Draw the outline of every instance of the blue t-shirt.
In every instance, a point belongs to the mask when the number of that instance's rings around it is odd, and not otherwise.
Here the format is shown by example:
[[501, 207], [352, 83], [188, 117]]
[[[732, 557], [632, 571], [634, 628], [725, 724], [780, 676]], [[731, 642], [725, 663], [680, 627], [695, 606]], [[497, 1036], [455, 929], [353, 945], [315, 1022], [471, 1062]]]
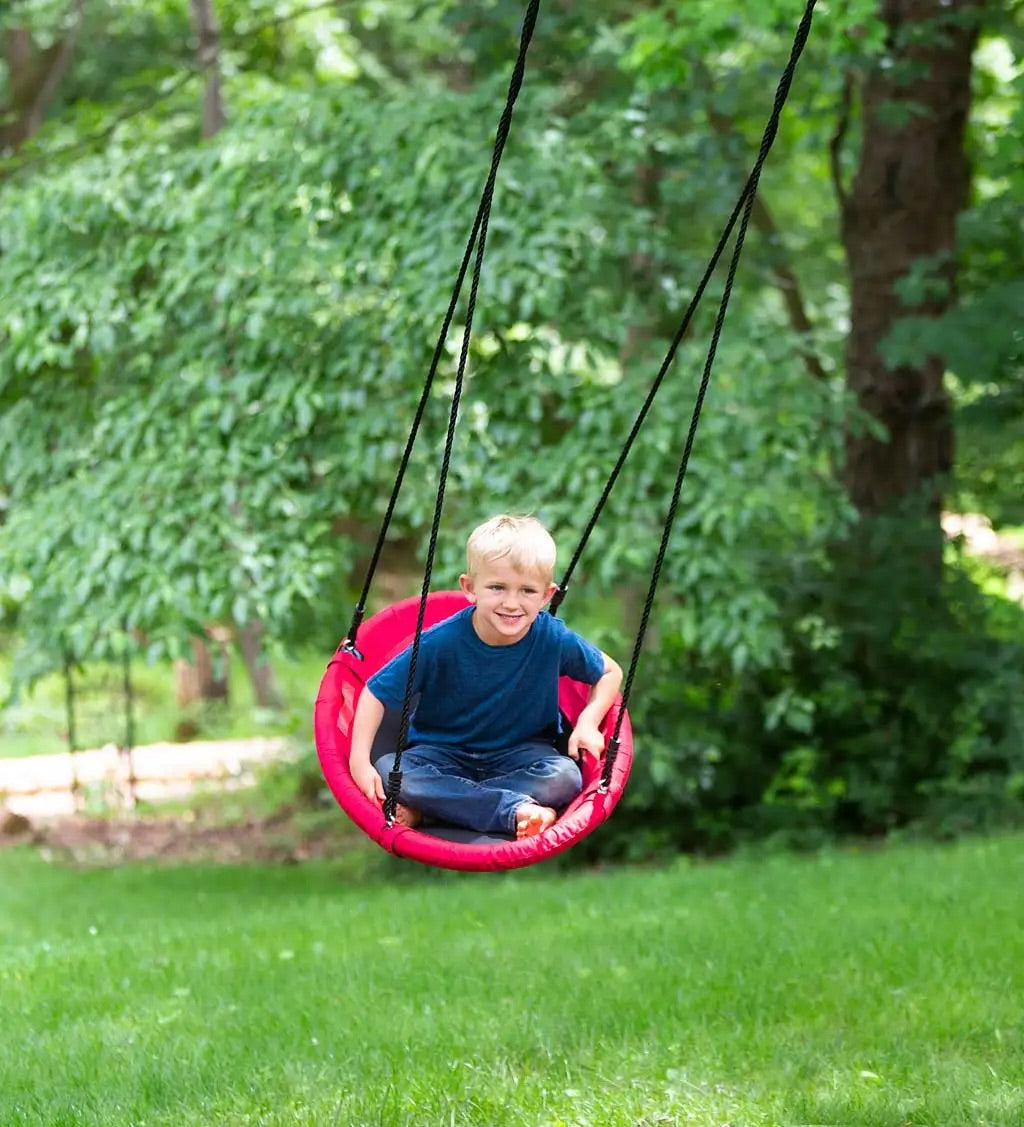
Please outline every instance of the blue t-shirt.
[[[605, 672], [602, 653], [552, 614], [540, 613], [524, 637], [513, 644], [492, 646], [479, 639], [472, 624], [472, 605], [422, 633], [412, 692], [420, 695], [409, 733], [409, 743], [426, 743], [477, 751], [491, 751], [511, 747], [533, 739], [553, 739], [559, 729], [558, 678], [563, 675], [590, 685], [596, 683]], [[411, 656], [411, 645], [369, 679], [367, 687], [387, 708], [402, 708]]]

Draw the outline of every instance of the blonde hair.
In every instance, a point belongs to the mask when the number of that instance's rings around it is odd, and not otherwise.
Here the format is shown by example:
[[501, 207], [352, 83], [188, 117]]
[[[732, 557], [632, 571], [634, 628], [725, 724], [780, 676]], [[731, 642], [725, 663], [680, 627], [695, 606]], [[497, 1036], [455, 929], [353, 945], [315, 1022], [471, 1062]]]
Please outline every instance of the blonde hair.
[[474, 576], [482, 564], [503, 560], [517, 571], [540, 575], [545, 583], [552, 583], [556, 559], [556, 546], [549, 532], [539, 521], [530, 516], [502, 514], [490, 519], [473, 530], [467, 542], [467, 571], [470, 576]]

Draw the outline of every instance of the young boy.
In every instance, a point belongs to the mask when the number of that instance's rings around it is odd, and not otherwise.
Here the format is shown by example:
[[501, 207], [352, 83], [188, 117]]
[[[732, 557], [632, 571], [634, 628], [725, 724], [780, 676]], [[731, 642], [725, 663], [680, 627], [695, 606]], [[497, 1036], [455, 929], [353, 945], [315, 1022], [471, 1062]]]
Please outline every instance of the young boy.
[[[503, 515], [492, 518], [474, 530], [467, 543], [467, 572], [458, 580], [470, 606], [422, 634], [412, 692], [420, 695], [401, 762], [402, 784], [396, 821], [412, 828], [425, 816], [487, 833], [521, 837], [537, 835], [555, 822], [558, 810], [576, 797], [582, 787], [578, 761], [584, 752], [600, 757], [605, 749], [600, 725], [619, 692], [623, 673], [617, 663], [542, 609], [558, 588], [553, 579], [557, 551], [549, 532], [534, 518]], [[366, 798], [384, 800], [384, 780], [396, 758], [390, 754], [371, 765], [371, 749], [386, 708], [401, 709], [410, 665], [410, 646], [370, 679], [360, 696], [354, 719], [350, 761], [350, 774]], [[568, 759], [553, 747], [559, 728], [558, 679], [562, 674], [593, 686], [568, 742]]]

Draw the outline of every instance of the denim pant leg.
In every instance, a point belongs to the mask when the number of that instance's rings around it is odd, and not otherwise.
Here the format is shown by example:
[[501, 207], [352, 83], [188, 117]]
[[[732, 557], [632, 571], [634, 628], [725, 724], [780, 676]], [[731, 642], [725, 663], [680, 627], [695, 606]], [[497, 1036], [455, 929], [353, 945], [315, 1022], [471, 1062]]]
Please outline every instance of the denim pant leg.
[[499, 752], [489, 753], [486, 758], [486, 773], [482, 778], [489, 786], [529, 795], [532, 801], [540, 805], [559, 809], [568, 805], [582, 790], [582, 777], [576, 761], [554, 750], [550, 744], [539, 742], [529, 742]]
[[[428, 817], [485, 833], [515, 834], [515, 813], [520, 805], [531, 800], [529, 794], [508, 789], [505, 785], [497, 786], [475, 778], [474, 761], [481, 759], [478, 755], [430, 745], [416, 744], [404, 752], [401, 761], [402, 780], [399, 801]], [[394, 754], [379, 757], [376, 767], [385, 782], [394, 762]]]

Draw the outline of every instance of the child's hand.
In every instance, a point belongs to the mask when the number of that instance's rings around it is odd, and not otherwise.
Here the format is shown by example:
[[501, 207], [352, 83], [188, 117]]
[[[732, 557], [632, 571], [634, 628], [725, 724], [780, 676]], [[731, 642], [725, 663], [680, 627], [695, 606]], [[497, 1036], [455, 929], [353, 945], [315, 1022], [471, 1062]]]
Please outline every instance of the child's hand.
[[569, 738], [568, 747], [568, 755], [575, 760], [580, 761], [582, 752], [587, 752], [599, 760], [605, 749], [605, 739], [598, 727], [590, 722], [582, 721], [576, 727]]
[[367, 798], [371, 800], [383, 801], [385, 796], [383, 782], [377, 770], [368, 762], [359, 764], [350, 762], [350, 770], [353, 780], [362, 794]]

